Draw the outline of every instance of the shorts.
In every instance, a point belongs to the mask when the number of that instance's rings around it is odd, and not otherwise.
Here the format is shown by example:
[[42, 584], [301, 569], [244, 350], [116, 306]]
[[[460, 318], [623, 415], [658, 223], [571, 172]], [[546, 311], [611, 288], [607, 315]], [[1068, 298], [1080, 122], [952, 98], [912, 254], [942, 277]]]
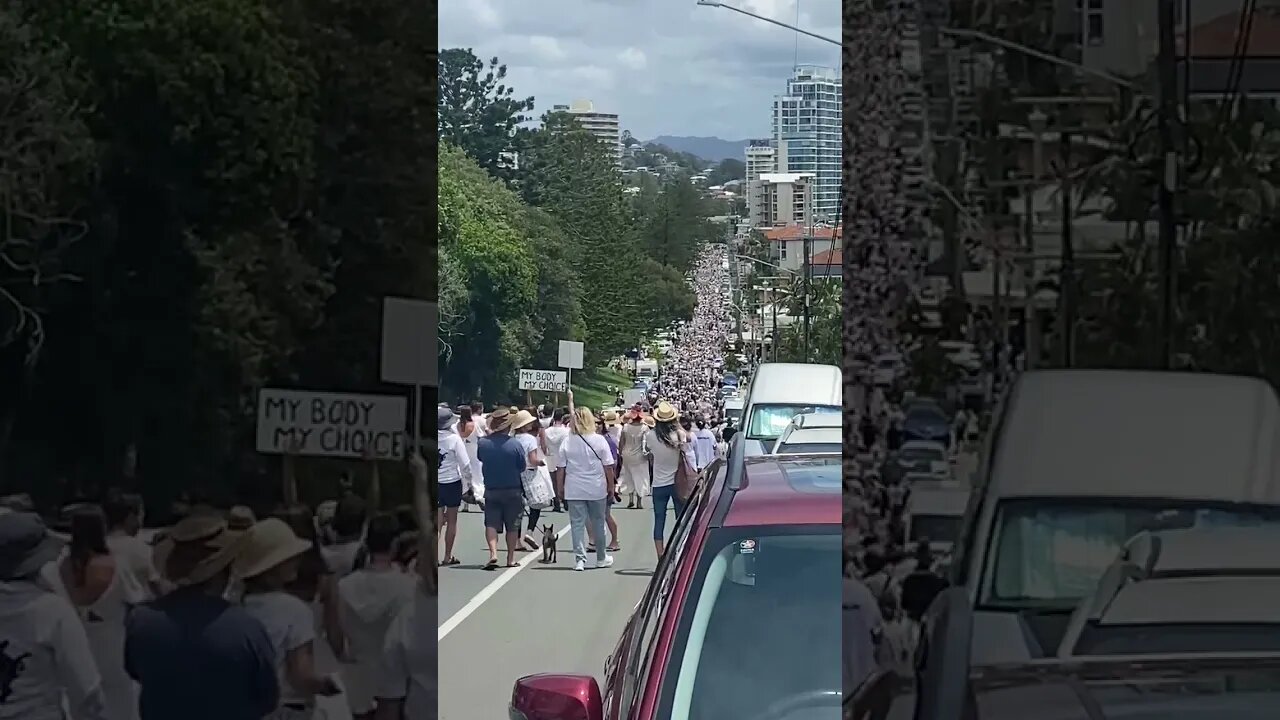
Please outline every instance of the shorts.
[[484, 510], [484, 523], [486, 528], [493, 529], [500, 533], [516, 533], [521, 531], [520, 519], [524, 511], [524, 504], [523, 491], [519, 489], [495, 489], [489, 488], [486, 493], [486, 504]]
[[438, 498], [438, 506], [442, 508], [458, 508], [462, 505], [463, 485], [461, 481], [439, 483]]

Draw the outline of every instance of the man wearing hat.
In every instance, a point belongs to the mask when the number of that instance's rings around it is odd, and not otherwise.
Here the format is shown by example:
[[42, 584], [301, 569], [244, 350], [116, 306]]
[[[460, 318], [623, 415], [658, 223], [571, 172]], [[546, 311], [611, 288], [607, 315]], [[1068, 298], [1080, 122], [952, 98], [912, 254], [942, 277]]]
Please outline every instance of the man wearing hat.
[[485, 468], [486, 500], [484, 517], [489, 558], [484, 568], [489, 571], [498, 568], [497, 538], [499, 534], [505, 534], [507, 549], [506, 565], [511, 568], [516, 565], [515, 555], [519, 548], [521, 525], [520, 521], [524, 508], [522, 474], [527, 466], [527, 455], [520, 443], [511, 434], [512, 413], [506, 407], [500, 407], [488, 416], [489, 434], [478, 441], [478, 458]]
[[273, 645], [263, 625], [239, 606], [230, 603], [224, 598], [232, 567], [242, 552], [248, 533], [231, 532], [224, 517], [212, 512], [198, 512], [179, 521], [155, 548], [156, 565], [176, 589], [154, 602], [138, 606], [127, 616], [124, 655], [125, 669], [140, 686], [140, 720], [259, 720], [276, 709], [280, 693]]
[[106, 701], [99, 672], [95, 664], [83, 624], [69, 601], [51, 589], [52, 585], [44, 576], [45, 567], [58, 558], [64, 544], [50, 534], [37, 514], [11, 510], [0, 515], [0, 652], [8, 671], [0, 676], [0, 717], [39, 720], [60, 720], [64, 717], [61, 702], [65, 693], [74, 717], [106, 720]]

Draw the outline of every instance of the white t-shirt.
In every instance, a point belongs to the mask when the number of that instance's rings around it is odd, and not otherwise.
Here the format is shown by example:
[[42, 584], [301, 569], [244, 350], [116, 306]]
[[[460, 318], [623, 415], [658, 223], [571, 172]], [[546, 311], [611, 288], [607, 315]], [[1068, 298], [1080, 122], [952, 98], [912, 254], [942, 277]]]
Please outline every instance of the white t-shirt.
[[670, 447], [661, 440], [655, 430], [649, 430], [645, 436], [645, 444], [653, 459], [653, 473], [652, 488], [669, 486], [675, 483], [679, 453], [682, 449], [689, 468], [697, 467], [691, 445], [684, 437], [682, 433], [678, 433], [680, 438], [678, 442], [680, 449]]
[[558, 456], [560, 447], [564, 440], [570, 433], [567, 427], [560, 425], [553, 425], [544, 430], [544, 437], [547, 447], [548, 453], [547, 460], [549, 468], [553, 470], [558, 468]]
[[330, 572], [338, 578], [344, 577], [355, 570], [356, 559], [362, 548], [362, 542], [357, 541], [336, 544], [328, 546], [321, 546], [320, 551]]
[[[537, 436], [529, 433], [518, 433], [512, 437], [521, 447], [526, 457], [530, 452], [537, 451], [540, 453], [540, 445]], [[526, 467], [533, 467], [531, 466], [526, 463]]]
[[306, 699], [289, 684], [286, 673], [288, 653], [316, 640], [314, 611], [299, 598], [282, 590], [264, 593], [246, 595], [242, 601], [247, 613], [260, 621], [266, 630], [274, 648], [277, 674], [280, 688], [280, 705], [305, 703]]
[[557, 467], [565, 469], [564, 496], [565, 500], [601, 500], [606, 498], [607, 494], [605, 467], [613, 465], [616, 461], [606, 439], [598, 434], [579, 435], [575, 433], [573, 437], [569, 437], [562, 443], [558, 454]]
[[161, 578], [152, 560], [153, 548], [137, 537], [120, 534], [109, 534], [106, 539], [108, 548], [117, 561], [125, 565], [132, 573], [133, 577], [146, 583], [155, 583]]
[[103, 720], [107, 718], [101, 678], [93, 656], [84, 626], [70, 603], [61, 595], [28, 582], [0, 583], [0, 652], [6, 657], [6, 664], [17, 662], [18, 666], [7, 683], [8, 697], [0, 706], [0, 720], [64, 720], [63, 705], [64, 690], [74, 717], [92, 720]]
[[391, 569], [364, 569], [351, 574], [339, 582], [337, 591], [342, 626], [349, 644], [350, 660], [343, 668], [344, 685], [352, 707], [361, 712], [372, 711], [380, 683], [379, 673], [387, 634], [396, 617], [412, 600], [418, 586], [414, 576]]
[[437, 666], [438, 658], [436, 641], [431, 639], [437, 623], [438, 598], [427, 594], [418, 588], [413, 601], [405, 605], [388, 630], [379, 674], [381, 683], [377, 695], [381, 698], [404, 700], [403, 714], [404, 718], [420, 718], [435, 717], [438, 701]]
[[469, 479], [471, 475], [471, 462], [466, 445], [462, 438], [452, 431], [440, 430], [438, 434], [437, 447], [439, 467], [439, 483], [444, 484], [459, 482], [465, 477]]

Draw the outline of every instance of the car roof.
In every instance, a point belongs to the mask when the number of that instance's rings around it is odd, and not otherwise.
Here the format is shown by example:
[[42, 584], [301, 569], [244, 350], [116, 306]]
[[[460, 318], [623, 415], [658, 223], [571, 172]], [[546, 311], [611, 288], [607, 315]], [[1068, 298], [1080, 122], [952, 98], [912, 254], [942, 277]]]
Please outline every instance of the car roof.
[[913, 440], [905, 442], [899, 447], [899, 451], [917, 449], [924, 449], [937, 451], [945, 454], [946, 450], [945, 446], [940, 443], [932, 441]]
[[1280, 505], [1280, 401], [1265, 380], [1201, 373], [1100, 370], [1038, 370], [1021, 373], [1010, 393], [1000, 417], [989, 481], [992, 491], [1001, 497], [1112, 497], [1202, 500]]
[[1238, 528], [1206, 527], [1140, 533], [1128, 542], [1124, 551], [1125, 559], [1142, 568], [1150, 568], [1153, 575], [1189, 574], [1216, 575], [1272, 573], [1280, 578], [1280, 560], [1274, 549], [1280, 546], [1280, 529], [1272, 526]]
[[839, 367], [832, 365], [785, 363], [764, 363], [757, 368], [751, 380], [748, 401], [753, 405], [761, 404], [842, 406], [843, 378]]
[[1266, 623], [1280, 624], [1280, 576], [1274, 577], [1235, 577], [1157, 578], [1128, 584], [1112, 599], [1097, 624], [1101, 626], [1116, 625]]
[[843, 439], [843, 429], [838, 427], [819, 427], [815, 428], [799, 428], [794, 430], [789, 434], [785, 436], [785, 441], [780, 444], [784, 447], [795, 444], [830, 443], [841, 443]]
[[963, 516], [966, 510], [970, 493], [968, 489], [951, 487], [923, 487], [913, 490], [909, 503], [910, 515], [924, 515]]
[[724, 527], [767, 526], [803, 524], [839, 525], [842, 520], [842, 457], [825, 454], [817, 455], [772, 455], [745, 457], [742, 463], [743, 478], [740, 489], [733, 491], [733, 496], [722, 522]]

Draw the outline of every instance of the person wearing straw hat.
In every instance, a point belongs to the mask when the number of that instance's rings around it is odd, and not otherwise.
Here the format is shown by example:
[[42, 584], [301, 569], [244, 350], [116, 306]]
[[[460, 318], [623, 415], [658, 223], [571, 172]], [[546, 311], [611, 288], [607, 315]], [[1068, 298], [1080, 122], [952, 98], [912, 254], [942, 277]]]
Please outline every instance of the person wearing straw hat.
[[138, 606], [126, 617], [125, 670], [140, 686], [140, 720], [259, 720], [277, 708], [279, 693], [274, 647], [262, 623], [225, 599], [232, 565], [243, 548], [244, 535], [231, 533], [223, 516], [202, 511], [180, 520], [156, 547], [155, 558], [163, 576], [177, 587], [154, 602]]
[[315, 697], [337, 695], [342, 691], [332, 677], [315, 674], [315, 617], [311, 608], [295, 595], [287, 591], [288, 585], [296, 578], [301, 556], [312, 548], [312, 542], [300, 539], [285, 521], [272, 517], [256, 523], [244, 537], [243, 549], [235, 560], [233, 571], [244, 583], [243, 607], [265, 627], [274, 649], [276, 675], [280, 690], [279, 702], [266, 717], [272, 720], [309, 720], [314, 710]]
[[488, 416], [489, 434], [479, 441], [478, 456], [485, 469], [486, 501], [484, 517], [489, 558], [483, 569], [492, 570], [498, 568], [497, 539], [499, 534], [504, 534], [506, 541], [506, 567], [516, 567], [515, 557], [520, 545], [521, 523], [524, 507], [522, 475], [528, 464], [527, 455], [522, 445], [511, 433], [512, 412], [504, 407], [500, 407]]
[[62, 720], [64, 695], [76, 717], [107, 720], [106, 699], [101, 678], [84, 627], [71, 603], [54, 589], [50, 564], [58, 558], [63, 548], [62, 541], [51, 535], [39, 517], [33, 513], [12, 510], [0, 515], [0, 652], [7, 670], [0, 679], [0, 719]]
[[649, 494], [649, 475], [643, 439], [647, 429], [643, 421], [643, 415], [638, 405], [628, 413], [628, 423], [622, 427], [618, 443], [622, 458], [620, 479], [618, 485], [618, 492], [628, 498], [627, 509], [643, 509], [643, 501]]
[[653, 528], [653, 538], [656, 552], [659, 558], [663, 555], [665, 547], [665, 529], [668, 501], [674, 505], [676, 519], [683, 513], [684, 501], [676, 492], [676, 478], [680, 462], [686, 463], [686, 472], [694, 472], [695, 462], [690, 442], [680, 425], [679, 412], [669, 403], [662, 401], [654, 410], [655, 427], [646, 433], [645, 444], [652, 456], [653, 478], [652, 484], [654, 521]]

